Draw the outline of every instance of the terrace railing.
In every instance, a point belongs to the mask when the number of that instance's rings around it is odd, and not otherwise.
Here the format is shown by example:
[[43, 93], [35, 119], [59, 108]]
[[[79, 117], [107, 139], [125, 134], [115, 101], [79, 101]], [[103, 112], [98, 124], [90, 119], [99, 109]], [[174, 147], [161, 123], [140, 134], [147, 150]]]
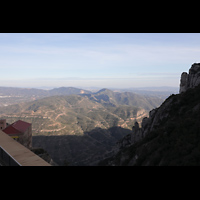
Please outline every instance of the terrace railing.
[[1, 166], [21, 166], [21, 164], [16, 161], [4, 148], [0, 146], [0, 162]]

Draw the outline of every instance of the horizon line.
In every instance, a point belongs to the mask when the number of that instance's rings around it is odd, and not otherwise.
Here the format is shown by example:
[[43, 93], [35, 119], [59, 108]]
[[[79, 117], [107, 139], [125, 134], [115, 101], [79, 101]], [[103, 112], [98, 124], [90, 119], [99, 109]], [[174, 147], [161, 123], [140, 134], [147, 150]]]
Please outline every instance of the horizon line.
[[54, 89], [61, 88], [73, 88], [82, 89], [86, 88], [97, 89], [101, 88], [102, 89], [136, 89], [149, 88], [147, 89], [154, 88], [180, 88], [176, 86], [169, 86], [165, 85], [161, 86], [146, 86], [130, 87], [107, 87], [103, 86], [105, 87], [95, 86], [85, 86], [81, 87], [77, 86], [36, 86], [32, 87], [32, 86], [27, 87], [21, 86], [4, 86], [0, 85], [0, 88], [4, 88], [2, 87], [9, 88], [18, 88], [22, 89], [20, 88], [27, 89], [33, 89], [50, 88]]

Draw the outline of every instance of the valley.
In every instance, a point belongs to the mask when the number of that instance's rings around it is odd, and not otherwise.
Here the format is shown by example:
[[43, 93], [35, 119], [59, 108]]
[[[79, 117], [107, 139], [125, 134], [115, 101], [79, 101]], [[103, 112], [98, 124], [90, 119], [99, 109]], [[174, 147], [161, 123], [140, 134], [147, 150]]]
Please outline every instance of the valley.
[[40, 147], [46, 150], [57, 164], [62, 165], [94, 165], [99, 161], [111, 155], [116, 144], [116, 142], [128, 134], [130, 134], [135, 121], [141, 123], [143, 118], [148, 116], [149, 111], [159, 106], [163, 101], [162, 99], [154, 96], [142, 95], [129, 92], [114, 92], [108, 89], [101, 89], [100, 91], [93, 93], [79, 89], [65, 88], [59, 88], [57, 89], [53, 89], [50, 93], [54, 96], [46, 96], [42, 93], [36, 97], [39, 98], [32, 101], [27, 101], [7, 106], [0, 107], [0, 118], [5, 118], [9, 124], [20, 119], [27, 122], [32, 123], [33, 143], [33, 147]]
[[135, 120], [141, 122], [142, 118], [148, 115], [148, 111], [158, 106], [162, 103], [161, 99], [153, 97], [149, 98], [136, 94], [127, 92], [125, 93], [118, 93], [107, 89], [103, 89], [96, 93], [83, 93], [80, 89], [80, 94], [62, 95], [51, 96], [28, 102], [24, 102], [4, 107], [0, 107], [0, 118], [6, 118], [8, 123], [12, 123], [19, 119], [32, 123], [33, 131], [33, 135], [82, 135], [86, 131], [90, 131], [97, 127], [105, 129], [115, 126], [131, 129]]

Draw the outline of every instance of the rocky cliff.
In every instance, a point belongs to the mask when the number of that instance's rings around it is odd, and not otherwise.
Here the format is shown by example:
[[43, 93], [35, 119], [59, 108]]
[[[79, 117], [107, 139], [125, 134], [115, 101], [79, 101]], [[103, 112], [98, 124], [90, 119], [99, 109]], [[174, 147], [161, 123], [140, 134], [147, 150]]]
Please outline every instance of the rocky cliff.
[[[117, 144], [120, 149], [124, 147], [129, 146], [142, 139], [151, 131], [152, 131], [158, 126], [161, 121], [169, 116], [169, 111], [171, 108], [173, 99], [166, 99], [166, 101], [159, 108], [154, 109], [149, 112], [149, 118], [146, 117], [142, 119], [141, 128], [139, 128], [139, 124], [136, 122], [132, 129], [132, 133], [129, 135], [120, 140]], [[189, 70], [189, 74], [188, 75], [185, 71], [181, 74], [180, 85], [179, 93], [185, 92], [186, 91], [190, 88], [194, 88], [200, 84], [200, 63], [194, 63]]]
[[167, 112], [171, 109], [170, 105], [172, 100], [168, 99], [170, 100], [166, 100], [164, 104], [161, 105], [159, 109], [158, 108], [154, 109], [149, 112], [149, 117], [147, 117], [143, 118], [141, 125], [141, 127], [140, 128], [138, 122], [135, 122], [134, 126], [132, 128], [132, 133], [123, 138], [119, 141], [117, 143], [119, 149], [129, 146], [143, 139], [149, 132], [154, 130], [159, 124], [160, 122], [169, 116], [169, 112]]
[[180, 94], [174, 95], [174, 94], [167, 98], [159, 108], [154, 109], [149, 112], [149, 117], [144, 117], [140, 128], [137, 122], [136, 122], [131, 134], [126, 136], [118, 142], [118, 154], [99, 163], [99, 165], [200, 165], [200, 127], [199, 123], [200, 117], [200, 64], [194, 63], [190, 69], [189, 74], [185, 73], [181, 73]]
[[189, 70], [189, 75], [187, 72], [183, 72], [181, 76], [180, 84], [180, 88], [179, 93], [184, 92], [190, 88], [193, 88], [199, 85], [200, 83], [200, 63], [194, 63]]

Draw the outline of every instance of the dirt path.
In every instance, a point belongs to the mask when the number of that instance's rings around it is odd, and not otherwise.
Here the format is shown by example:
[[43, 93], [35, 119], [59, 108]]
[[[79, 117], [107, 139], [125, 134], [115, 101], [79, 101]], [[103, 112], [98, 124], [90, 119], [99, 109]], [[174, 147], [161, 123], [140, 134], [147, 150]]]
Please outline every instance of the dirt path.
[[59, 117], [62, 115], [67, 115], [64, 113], [60, 113], [60, 115], [59, 113], [55, 119], [56, 121], [58, 118]]
[[39, 131], [41, 132], [56, 132], [62, 130], [66, 128], [66, 126], [63, 127], [58, 129], [53, 129], [49, 130], [45, 129]]

